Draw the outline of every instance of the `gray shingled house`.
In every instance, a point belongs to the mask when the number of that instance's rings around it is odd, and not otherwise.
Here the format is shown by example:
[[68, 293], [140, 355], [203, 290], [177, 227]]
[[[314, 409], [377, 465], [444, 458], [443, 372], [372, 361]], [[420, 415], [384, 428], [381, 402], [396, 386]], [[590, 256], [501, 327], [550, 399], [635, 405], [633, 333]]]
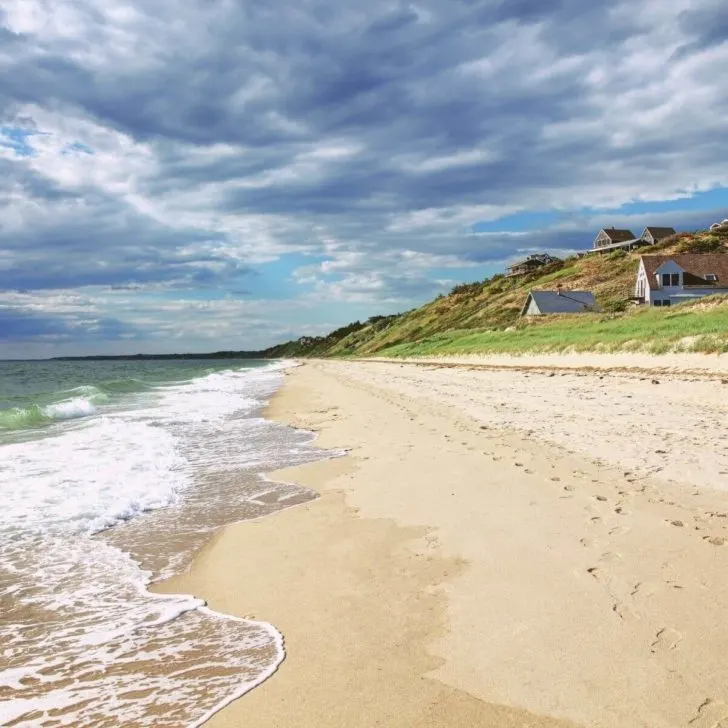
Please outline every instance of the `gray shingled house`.
[[639, 240], [630, 229], [617, 229], [612, 227], [600, 230], [595, 239], [593, 245], [593, 250], [602, 249], [615, 249], [618, 247], [627, 246], [631, 243], [637, 243]]
[[507, 267], [506, 277], [513, 277], [527, 274], [541, 267], [560, 260], [546, 253], [535, 253], [515, 262]]
[[645, 227], [640, 239], [649, 244], [655, 244], [666, 238], [676, 234], [676, 230], [671, 227], [664, 227], [649, 226]]
[[594, 295], [587, 291], [569, 291], [557, 290], [555, 291], [530, 291], [521, 311], [521, 316], [528, 316], [550, 314], [579, 313], [599, 311]]

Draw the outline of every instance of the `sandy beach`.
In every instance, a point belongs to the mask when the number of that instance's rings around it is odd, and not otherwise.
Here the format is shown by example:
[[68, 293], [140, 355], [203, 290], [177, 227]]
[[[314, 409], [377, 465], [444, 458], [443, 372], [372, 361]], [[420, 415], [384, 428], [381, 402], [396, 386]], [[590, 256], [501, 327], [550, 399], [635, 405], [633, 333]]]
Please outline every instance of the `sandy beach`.
[[199, 554], [188, 573], [163, 584], [163, 590], [201, 595], [214, 610], [269, 621], [285, 635], [287, 658], [271, 679], [215, 716], [209, 726], [391, 726], [395, 728], [434, 726], [720, 728], [728, 724], [728, 633], [725, 627], [728, 555], [728, 386], [718, 377], [698, 377], [675, 368], [659, 373], [495, 369], [390, 363], [311, 361], [291, 371], [266, 416], [319, 433], [318, 447], [350, 449], [346, 456], [272, 474], [273, 478], [313, 487], [321, 498], [258, 520], [225, 527]]

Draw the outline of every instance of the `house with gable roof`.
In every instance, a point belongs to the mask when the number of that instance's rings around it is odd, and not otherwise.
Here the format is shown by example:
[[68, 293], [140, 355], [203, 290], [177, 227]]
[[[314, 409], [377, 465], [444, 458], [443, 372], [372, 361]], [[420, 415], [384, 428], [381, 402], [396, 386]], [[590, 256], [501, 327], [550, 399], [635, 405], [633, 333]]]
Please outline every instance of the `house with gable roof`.
[[521, 316], [530, 316], [552, 314], [580, 313], [595, 312], [600, 310], [592, 293], [588, 291], [564, 291], [560, 286], [554, 291], [535, 290], [529, 291], [521, 310]]
[[559, 260], [559, 259], [546, 253], [536, 253], [528, 256], [511, 264], [507, 268], [506, 277], [513, 277], [527, 274], [539, 268]]
[[627, 229], [605, 228], [600, 230], [593, 243], [592, 253], [605, 253], [620, 250], [630, 251], [636, 248], [648, 245], [653, 245], [677, 233], [674, 228], [668, 227], [646, 226], [640, 237], [635, 237], [633, 232]]
[[636, 279], [634, 299], [641, 303], [656, 306], [667, 306], [714, 294], [728, 294], [728, 253], [708, 254], [644, 255], [640, 258], [640, 263]]
[[618, 229], [611, 227], [600, 230], [595, 239], [593, 245], [593, 250], [612, 250], [627, 246], [631, 243], [639, 244], [639, 238], [636, 238], [632, 231], [627, 229]]
[[641, 240], [648, 244], [655, 244], [671, 236], [676, 235], [676, 230], [671, 227], [664, 227], [648, 226], [644, 228], [641, 236]]

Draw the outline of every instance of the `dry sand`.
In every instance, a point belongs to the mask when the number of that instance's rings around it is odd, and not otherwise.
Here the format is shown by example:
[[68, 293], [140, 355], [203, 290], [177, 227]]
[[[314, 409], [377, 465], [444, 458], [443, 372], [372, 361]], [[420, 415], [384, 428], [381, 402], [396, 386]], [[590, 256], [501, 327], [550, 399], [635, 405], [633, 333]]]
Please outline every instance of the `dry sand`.
[[728, 468], [726, 462], [728, 386], [714, 381], [640, 377], [458, 369], [377, 363], [315, 362], [292, 371], [269, 416], [320, 432], [320, 447], [351, 447], [349, 455], [275, 475], [316, 488], [321, 499], [257, 521], [228, 526], [202, 551], [189, 573], [166, 584], [164, 590], [192, 592], [206, 598], [216, 610], [270, 621], [286, 635], [287, 657], [276, 676], [214, 717], [210, 726], [297, 727], [389, 726], [399, 728], [438, 726], [693, 728], [728, 727], [728, 544]]
[[486, 355], [476, 354], [441, 357], [418, 357], [406, 361], [420, 363], [425, 362], [467, 364], [494, 368], [543, 368], [638, 372], [643, 371], [669, 373], [704, 375], [708, 374], [723, 375], [728, 374], [728, 356], [717, 354], [708, 354], [684, 352], [655, 355], [635, 352], [600, 353], [596, 352], [575, 352], [571, 353], [539, 353], [516, 355]]

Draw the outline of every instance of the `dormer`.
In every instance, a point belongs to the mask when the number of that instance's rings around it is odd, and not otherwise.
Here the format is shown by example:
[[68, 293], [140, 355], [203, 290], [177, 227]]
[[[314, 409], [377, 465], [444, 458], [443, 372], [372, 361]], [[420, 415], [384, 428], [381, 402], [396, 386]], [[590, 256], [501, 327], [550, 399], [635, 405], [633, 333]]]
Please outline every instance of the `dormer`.
[[654, 279], [650, 281], [651, 285], [661, 289], [670, 288], [679, 288], [683, 286], [684, 282], [684, 271], [673, 259], [668, 259], [658, 266], [654, 273]]

